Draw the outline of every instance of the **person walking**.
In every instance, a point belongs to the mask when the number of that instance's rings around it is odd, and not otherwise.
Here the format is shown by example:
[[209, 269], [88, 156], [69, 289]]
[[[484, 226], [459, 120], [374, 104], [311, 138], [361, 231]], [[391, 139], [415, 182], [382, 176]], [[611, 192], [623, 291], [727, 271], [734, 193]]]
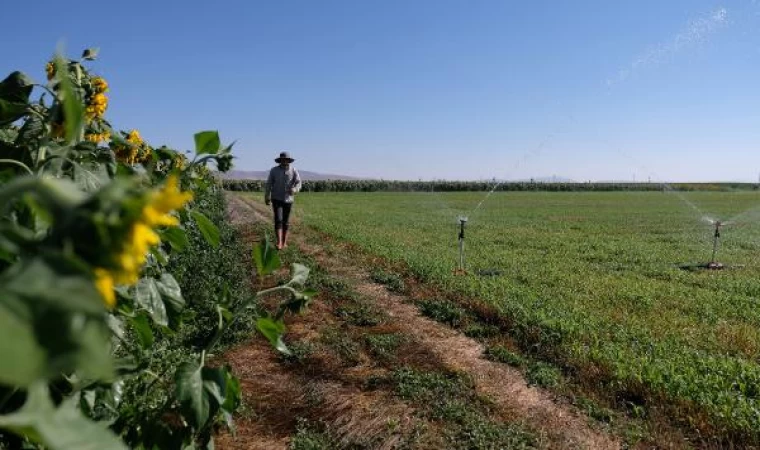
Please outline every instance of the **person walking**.
[[281, 152], [279, 156], [274, 161], [279, 164], [271, 169], [265, 187], [265, 201], [266, 205], [272, 205], [274, 216], [275, 231], [277, 238], [277, 249], [280, 250], [287, 246], [289, 227], [289, 219], [295, 194], [300, 191], [302, 184], [300, 176], [298, 172], [291, 164], [295, 161], [288, 152]]

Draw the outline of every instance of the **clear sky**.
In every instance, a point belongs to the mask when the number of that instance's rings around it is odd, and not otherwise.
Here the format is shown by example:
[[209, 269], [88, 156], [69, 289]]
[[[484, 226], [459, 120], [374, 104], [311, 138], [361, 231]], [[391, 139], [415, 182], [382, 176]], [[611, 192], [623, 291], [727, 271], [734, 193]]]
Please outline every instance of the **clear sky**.
[[0, 43], [0, 74], [20, 69], [41, 81], [44, 63], [61, 41], [71, 56], [78, 56], [84, 47], [100, 46], [102, 56], [92, 67], [111, 83], [109, 118], [117, 128], [138, 128], [151, 143], [190, 149], [194, 131], [217, 128], [225, 141], [237, 140], [237, 169], [266, 170], [279, 150], [290, 150], [301, 169], [391, 179], [431, 179], [524, 178], [556, 175], [581, 181], [617, 179], [757, 181], [760, 170], [760, 2], [756, 0], [517, 1], [497, 0], [194, 1], [156, 0], [80, 2], [36, 1], [4, 1]]

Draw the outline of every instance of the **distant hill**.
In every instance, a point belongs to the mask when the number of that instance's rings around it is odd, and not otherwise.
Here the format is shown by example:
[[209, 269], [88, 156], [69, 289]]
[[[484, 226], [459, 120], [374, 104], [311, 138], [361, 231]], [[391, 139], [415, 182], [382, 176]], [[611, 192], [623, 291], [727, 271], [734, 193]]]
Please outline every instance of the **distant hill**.
[[[224, 179], [234, 179], [239, 180], [243, 179], [258, 180], [263, 180], [267, 178], [269, 171], [253, 171], [233, 170], [221, 175]], [[303, 181], [335, 180], [354, 180], [358, 178], [348, 176], [331, 174], [325, 174], [303, 170], [298, 169], [298, 171]]]

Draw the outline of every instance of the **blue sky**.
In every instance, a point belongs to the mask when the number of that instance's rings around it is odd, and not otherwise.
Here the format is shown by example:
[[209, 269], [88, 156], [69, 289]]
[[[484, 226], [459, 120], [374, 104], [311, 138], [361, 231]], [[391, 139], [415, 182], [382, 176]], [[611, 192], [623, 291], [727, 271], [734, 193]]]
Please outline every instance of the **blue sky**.
[[237, 169], [266, 169], [280, 150], [290, 150], [301, 169], [391, 179], [431, 179], [524, 178], [557, 175], [578, 180], [632, 179], [675, 180], [757, 180], [760, 173], [760, 3], [756, 0], [582, 1], [436, 0], [328, 1], [201, 1], [57, 2], [41, 0], [4, 4], [4, 15], [16, 18], [0, 27], [0, 73], [22, 70], [41, 81], [44, 63], [61, 41], [74, 57], [85, 47], [100, 46], [101, 58], [91, 66], [111, 83], [109, 118], [117, 128], [138, 128], [151, 143], [190, 149], [194, 131], [217, 128], [225, 141], [237, 140]]

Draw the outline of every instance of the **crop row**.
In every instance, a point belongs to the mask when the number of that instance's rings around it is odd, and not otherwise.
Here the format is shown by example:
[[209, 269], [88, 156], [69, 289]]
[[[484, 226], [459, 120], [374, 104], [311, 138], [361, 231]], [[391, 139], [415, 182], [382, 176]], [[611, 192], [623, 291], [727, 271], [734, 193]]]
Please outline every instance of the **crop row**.
[[[748, 183], [640, 183], [588, 182], [584, 183], [564, 182], [538, 182], [532, 181], [510, 182], [482, 181], [399, 181], [377, 180], [308, 180], [303, 183], [303, 192], [481, 192], [494, 191], [498, 192], [517, 191], [579, 192], [592, 191], [608, 192], [613, 191], [718, 191], [757, 190], [759, 185]], [[223, 179], [224, 188], [231, 191], [248, 192], [262, 192], [264, 187], [264, 180], [247, 180]]]

